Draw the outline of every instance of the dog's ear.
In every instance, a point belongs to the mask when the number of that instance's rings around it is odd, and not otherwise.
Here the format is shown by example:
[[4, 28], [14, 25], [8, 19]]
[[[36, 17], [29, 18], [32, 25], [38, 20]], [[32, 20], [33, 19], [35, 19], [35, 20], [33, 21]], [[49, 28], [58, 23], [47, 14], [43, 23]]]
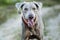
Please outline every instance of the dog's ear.
[[21, 3], [16, 3], [15, 6], [19, 14], [21, 13], [21, 10], [25, 4], [25, 2]]
[[16, 3], [15, 6], [17, 9], [18, 11], [20, 7], [20, 3]]
[[41, 9], [42, 7], [42, 3], [41, 2], [37, 2], [33, 1], [34, 4], [36, 5], [37, 9]]
[[22, 9], [25, 4], [24, 2], [23, 4], [21, 4], [20, 8]]
[[25, 2], [21, 3], [16, 3], [15, 6], [17, 9], [17, 10], [22, 9], [25, 4]]

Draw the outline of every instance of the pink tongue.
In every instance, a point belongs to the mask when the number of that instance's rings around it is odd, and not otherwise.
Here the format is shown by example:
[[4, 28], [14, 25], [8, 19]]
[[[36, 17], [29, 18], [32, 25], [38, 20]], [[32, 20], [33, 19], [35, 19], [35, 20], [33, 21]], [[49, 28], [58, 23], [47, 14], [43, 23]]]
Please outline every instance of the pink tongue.
[[28, 20], [28, 26], [32, 27], [33, 23], [33, 20]]

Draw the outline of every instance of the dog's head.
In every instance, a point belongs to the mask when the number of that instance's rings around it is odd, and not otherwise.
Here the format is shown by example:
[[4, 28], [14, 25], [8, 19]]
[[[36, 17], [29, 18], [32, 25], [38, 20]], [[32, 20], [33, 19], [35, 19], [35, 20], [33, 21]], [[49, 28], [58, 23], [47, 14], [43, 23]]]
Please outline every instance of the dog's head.
[[24, 2], [22, 3], [16, 3], [16, 7], [19, 12], [21, 11], [22, 14], [23, 12], [23, 17], [31, 22], [35, 19], [37, 12], [39, 12], [42, 7], [42, 3], [40, 2]]

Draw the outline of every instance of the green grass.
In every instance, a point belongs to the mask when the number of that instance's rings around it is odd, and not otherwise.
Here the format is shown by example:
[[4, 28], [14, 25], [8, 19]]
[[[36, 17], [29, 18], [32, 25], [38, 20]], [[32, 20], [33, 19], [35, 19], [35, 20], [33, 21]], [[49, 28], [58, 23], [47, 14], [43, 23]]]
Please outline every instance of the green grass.
[[14, 6], [10, 5], [11, 6], [0, 6], [0, 24], [4, 23], [6, 20], [16, 15], [17, 14], [16, 10]]

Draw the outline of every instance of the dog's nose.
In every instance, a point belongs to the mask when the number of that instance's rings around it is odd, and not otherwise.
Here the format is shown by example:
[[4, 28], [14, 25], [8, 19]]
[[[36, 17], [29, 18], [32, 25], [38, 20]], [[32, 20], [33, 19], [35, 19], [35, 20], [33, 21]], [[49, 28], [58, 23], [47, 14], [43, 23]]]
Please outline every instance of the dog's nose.
[[33, 19], [33, 15], [31, 13], [29, 16], [29, 19]]

